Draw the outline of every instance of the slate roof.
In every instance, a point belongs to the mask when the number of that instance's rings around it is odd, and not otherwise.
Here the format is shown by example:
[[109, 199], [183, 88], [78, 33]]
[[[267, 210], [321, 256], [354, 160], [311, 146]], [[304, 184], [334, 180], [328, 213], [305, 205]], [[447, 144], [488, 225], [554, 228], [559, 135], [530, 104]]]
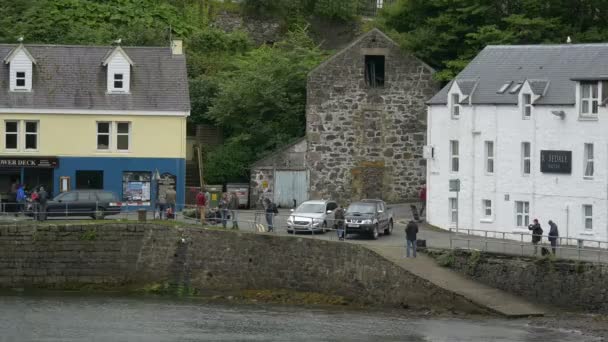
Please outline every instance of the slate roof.
[[[482, 50], [455, 79], [456, 81], [478, 79], [479, 83], [471, 96], [471, 104], [517, 104], [518, 93], [510, 93], [511, 86], [504, 94], [497, 93], [502, 85], [510, 81], [514, 84], [528, 80], [534, 92], [539, 95], [545, 94], [536, 101], [534, 105], [571, 105], [575, 103], [575, 80], [580, 79], [599, 80], [608, 78], [608, 44], [565, 44], [563, 45], [515, 45], [511, 46], [491, 45]], [[447, 103], [447, 95], [451, 82], [427, 102], [431, 105]]]
[[[190, 111], [190, 105], [185, 55], [172, 55], [170, 47], [122, 47], [134, 64], [131, 71], [130, 94], [108, 94], [106, 81], [107, 77], [107, 69], [101, 64], [105, 56], [115, 48], [111, 46], [73, 46], [51, 45], [34, 45], [26, 44], [26, 48], [36, 60], [37, 64], [33, 66], [32, 92], [11, 92], [9, 88], [9, 65], [3, 63], [0, 67], [0, 108], [57, 109], [164, 111]], [[0, 44], [0, 58], [7, 56], [17, 45]]]

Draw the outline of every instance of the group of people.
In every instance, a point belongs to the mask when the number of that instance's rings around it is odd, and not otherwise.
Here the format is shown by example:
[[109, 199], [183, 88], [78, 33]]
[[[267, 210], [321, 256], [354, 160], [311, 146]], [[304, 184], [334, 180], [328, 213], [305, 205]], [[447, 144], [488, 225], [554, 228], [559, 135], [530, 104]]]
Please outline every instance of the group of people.
[[[528, 228], [532, 233], [532, 243], [534, 246], [534, 255], [538, 255], [538, 245], [542, 242], [543, 230], [538, 219], [534, 219], [532, 224], [529, 225]], [[550, 227], [548, 238], [549, 242], [550, 242], [553, 255], [556, 255], [557, 243], [559, 237], [559, 233], [557, 225], [551, 220], [549, 220], [548, 223]]]
[[227, 228], [227, 223], [229, 219], [232, 221], [232, 229], [239, 229], [238, 219], [239, 199], [235, 191], [230, 193], [226, 192], [222, 194], [217, 208], [207, 210], [210, 206], [211, 200], [210, 192], [200, 190], [196, 197], [197, 215], [199, 216], [200, 220], [203, 225], [212, 220], [216, 222], [218, 218], [222, 224], [223, 228]]
[[24, 184], [14, 183], [11, 188], [11, 193], [14, 194], [17, 205], [17, 213], [23, 213], [26, 211], [31, 211], [35, 220], [46, 220], [47, 203], [49, 195], [43, 186], [28, 191], [26, 186]]
[[177, 193], [174, 187], [172, 186], [165, 191], [164, 195], [160, 195], [158, 199], [157, 206], [159, 213], [159, 219], [167, 218], [167, 219], [175, 217], [176, 204], [177, 198]]

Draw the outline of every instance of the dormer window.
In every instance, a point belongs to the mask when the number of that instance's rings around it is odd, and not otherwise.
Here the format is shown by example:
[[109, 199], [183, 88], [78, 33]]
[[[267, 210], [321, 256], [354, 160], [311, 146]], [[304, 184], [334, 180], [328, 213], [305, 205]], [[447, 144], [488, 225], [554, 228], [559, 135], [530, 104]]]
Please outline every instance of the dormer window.
[[111, 94], [128, 94], [130, 91], [131, 75], [133, 62], [122, 48], [119, 46], [108, 52], [102, 63], [103, 66], [107, 68], [107, 91]]
[[581, 116], [597, 116], [599, 103], [599, 99], [598, 82], [580, 82], [580, 99], [581, 97], [580, 106], [580, 110]]
[[4, 63], [9, 65], [9, 73], [10, 77], [9, 84], [10, 91], [17, 92], [27, 92], [32, 90], [32, 84], [33, 66], [37, 63], [34, 57], [29, 52], [24, 45], [21, 44], [13, 49], [4, 59]]
[[530, 119], [532, 111], [532, 101], [531, 94], [523, 94], [522, 97], [522, 115], [523, 119]]
[[123, 90], [123, 74], [114, 74], [114, 89], [117, 90]]
[[460, 103], [459, 105], [460, 99], [459, 94], [452, 94], [451, 97], [451, 114], [453, 119], [455, 119], [459, 118], [460, 114]]
[[15, 83], [17, 88], [25, 88], [26, 86], [26, 72], [24, 71], [17, 71], [15, 77]]

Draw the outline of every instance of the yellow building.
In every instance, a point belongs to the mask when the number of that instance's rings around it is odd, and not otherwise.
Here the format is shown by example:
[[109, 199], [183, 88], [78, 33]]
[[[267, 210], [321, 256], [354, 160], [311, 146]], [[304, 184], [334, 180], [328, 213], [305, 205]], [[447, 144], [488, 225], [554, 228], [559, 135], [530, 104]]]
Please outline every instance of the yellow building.
[[185, 57], [182, 52], [181, 42], [177, 41], [170, 47], [115, 47], [28, 45], [0, 45], [0, 56], [4, 56], [4, 67], [0, 69], [0, 114], [2, 121], [0, 128], [3, 138], [0, 142], [0, 194], [5, 201], [10, 201], [16, 182], [32, 188], [43, 184], [55, 194], [72, 189], [105, 189], [116, 193], [123, 203], [135, 206], [150, 206], [158, 194], [157, 182], [167, 187], [176, 186], [179, 204], [184, 202], [186, 143], [186, 121], [190, 111]]

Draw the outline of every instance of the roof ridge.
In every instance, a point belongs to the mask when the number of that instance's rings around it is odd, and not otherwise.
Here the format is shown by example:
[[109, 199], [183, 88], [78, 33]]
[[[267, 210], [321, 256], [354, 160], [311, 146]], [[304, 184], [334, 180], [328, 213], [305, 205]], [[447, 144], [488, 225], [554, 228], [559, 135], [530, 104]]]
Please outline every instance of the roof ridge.
[[[23, 46], [28, 47], [51, 47], [74, 48], [102, 48], [113, 49], [117, 46], [109, 45], [83, 45], [61, 44], [22, 44]], [[170, 46], [162, 47], [164, 46], [130, 46], [120, 45], [124, 49], [170, 49]], [[18, 44], [12, 44], [0, 43], [0, 47], [15, 47], [20, 45]]]
[[604, 46], [604, 47], [608, 46], [608, 42], [603, 43], [591, 43], [569, 44], [565, 43], [547, 44], [525, 44], [517, 45], [519, 44], [505, 45], [494, 45], [490, 44], [486, 45], [486, 48], [502, 48], [507, 49], [528, 48], [532, 47], [539, 48], [544, 48], [567, 47], [591, 47]]

